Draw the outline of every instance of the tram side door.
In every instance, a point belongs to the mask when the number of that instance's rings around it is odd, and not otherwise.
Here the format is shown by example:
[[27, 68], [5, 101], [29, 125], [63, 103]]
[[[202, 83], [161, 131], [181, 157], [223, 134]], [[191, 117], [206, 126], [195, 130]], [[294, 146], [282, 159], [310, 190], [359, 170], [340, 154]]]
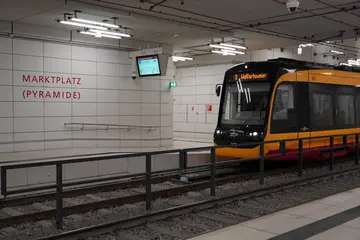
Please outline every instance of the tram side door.
[[311, 114], [310, 101], [310, 84], [309, 77], [310, 79], [309, 71], [302, 71], [300, 72], [296, 72], [296, 86], [295, 88], [296, 106], [298, 118], [298, 132], [297, 136], [299, 139], [303, 139], [303, 150], [309, 150], [311, 146], [311, 140], [309, 139], [311, 136], [310, 118]]

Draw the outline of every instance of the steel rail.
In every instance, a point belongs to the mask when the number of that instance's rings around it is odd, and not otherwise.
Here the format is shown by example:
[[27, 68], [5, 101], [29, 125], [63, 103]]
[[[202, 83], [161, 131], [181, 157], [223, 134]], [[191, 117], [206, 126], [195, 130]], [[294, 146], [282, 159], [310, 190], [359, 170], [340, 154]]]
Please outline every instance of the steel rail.
[[353, 172], [359, 171], [360, 167], [356, 166], [355, 168], [323, 174], [295, 180], [284, 183], [282, 183], [267, 187], [263, 187], [255, 190], [235, 194], [227, 196], [224, 196], [189, 204], [170, 208], [163, 210], [152, 212], [137, 216], [119, 220], [108, 222], [65, 232], [44, 237], [38, 238], [37, 240], [69, 239], [75, 239], [86, 236], [98, 235], [103, 233], [107, 233], [120, 228], [126, 228], [136, 226], [148, 222], [160, 220], [192, 212], [211, 208], [215, 206], [227, 204], [237, 200], [244, 200], [270, 194], [276, 192], [314, 183], [336, 176], [347, 174]]

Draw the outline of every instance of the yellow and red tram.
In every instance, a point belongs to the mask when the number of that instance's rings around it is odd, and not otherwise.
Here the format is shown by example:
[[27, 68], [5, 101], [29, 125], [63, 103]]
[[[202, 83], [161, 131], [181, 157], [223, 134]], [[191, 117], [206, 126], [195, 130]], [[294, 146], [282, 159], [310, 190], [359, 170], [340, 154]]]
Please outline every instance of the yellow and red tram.
[[[321, 158], [327, 156], [320, 148], [326, 148], [330, 146], [330, 141], [328, 136], [360, 133], [360, 68], [336, 65], [326, 65], [281, 58], [260, 62], [249, 62], [235, 66], [226, 71], [222, 88], [218, 85], [216, 90], [218, 97], [221, 93], [218, 121], [214, 136], [214, 145], [233, 146], [232, 148], [220, 148], [216, 150], [216, 156], [239, 158], [254, 158], [260, 156], [260, 149], [259, 142], [324, 136], [324, 138], [307, 139], [303, 141], [303, 150], [320, 149], [310, 153], [304, 153], [304, 158]], [[280, 143], [266, 143], [264, 149], [266, 155], [272, 155], [280, 152]], [[298, 141], [287, 141], [285, 147], [285, 152], [298, 152]], [[293, 160], [297, 158], [297, 154], [282, 156], [275, 160]], [[334, 146], [343, 144], [343, 137], [334, 137]], [[346, 155], [348, 150], [343, 149], [334, 152], [334, 156]], [[355, 143], [355, 136], [349, 136], [346, 143]]]

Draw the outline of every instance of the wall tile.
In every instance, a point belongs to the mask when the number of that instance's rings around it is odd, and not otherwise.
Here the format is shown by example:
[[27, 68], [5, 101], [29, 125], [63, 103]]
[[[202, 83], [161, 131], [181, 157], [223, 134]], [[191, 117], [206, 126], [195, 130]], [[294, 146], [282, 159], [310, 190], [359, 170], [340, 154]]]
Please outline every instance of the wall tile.
[[122, 90], [120, 93], [120, 102], [123, 103], [137, 103], [141, 102], [141, 92], [139, 91], [130, 91]]
[[101, 62], [97, 63], [97, 75], [106, 76], [116, 76], [114, 77], [120, 76], [120, 72], [119, 64], [107, 63], [99, 63]]
[[163, 114], [168, 115], [168, 114], [172, 115], [173, 113], [173, 104], [171, 103], [167, 103], [169, 104], [161, 104], [161, 114]]
[[141, 106], [141, 115], [160, 115], [160, 110], [161, 110], [159, 102], [158, 104], [156, 104], [142, 103]]
[[120, 116], [119, 124], [122, 125], [131, 125], [140, 126], [141, 122], [141, 117], [139, 116]]
[[12, 86], [1, 86], [0, 89], [0, 101], [12, 101], [13, 99], [13, 90]]
[[[66, 123], [70, 123], [71, 121], [71, 117], [69, 116], [65, 117], [46, 117], [45, 120], [45, 130], [46, 132], [53, 131], [68, 131], [72, 128], [68, 127], [65, 127], [64, 124]], [[72, 135], [68, 136], [71, 137], [71, 136]]]
[[133, 115], [137, 116], [141, 115], [141, 105], [137, 103], [120, 103], [120, 115], [123, 115], [128, 116]]
[[119, 51], [113, 50], [101, 49], [97, 49], [97, 60], [98, 62], [111, 63], [120, 63], [120, 55]]
[[46, 150], [59, 149], [65, 149], [72, 148], [73, 141], [69, 140], [64, 140], [66, 141], [46, 141], [45, 144], [45, 148]]
[[42, 57], [26, 56], [14, 55], [13, 57], [14, 67], [13, 65], [14, 70], [31, 71], [35, 71], [42, 72], [43, 70], [43, 59]]
[[12, 55], [8, 54], [0, 54], [0, 69], [5, 69], [6, 71], [6, 69], [10, 70], [13, 69], [13, 59]]
[[0, 37], [0, 53], [10, 53], [11, 55], [12, 51], [12, 39], [10, 38], [4, 38]]
[[14, 118], [14, 132], [17, 133], [36, 132], [44, 131], [44, 117], [40, 118]]
[[7, 117], [13, 117], [13, 102], [0, 102], [0, 118]]
[[[13, 142], [14, 138], [14, 134], [10, 133], [12, 134], [0, 134], [0, 142], [3, 143]], [[1, 143], [0, 146], [2, 145]]]
[[159, 92], [152, 92], [142, 91], [141, 94], [141, 102], [146, 103], [160, 103], [160, 101], [161, 93]]
[[182, 113], [181, 114], [177, 113], [174, 113], [173, 117], [173, 121], [176, 122], [187, 122], [187, 115]]
[[67, 59], [71, 59], [71, 47], [70, 45], [60, 44], [48, 43], [44, 43], [44, 55], [45, 57], [60, 58]]
[[14, 140], [15, 142], [30, 141], [44, 141], [44, 133], [42, 132], [38, 132], [40, 133], [15, 133], [14, 136]]
[[83, 47], [76, 46], [72, 46], [72, 59], [79, 60], [92, 61], [96, 61], [96, 50], [95, 48]]
[[173, 125], [173, 116], [171, 115], [162, 115], [161, 118], [161, 124], [159, 124], [163, 127], [172, 127]]
[[73, 60], [72, 63], [72, 73], [75, 74], [81, 74], [96, 75], [96, 62], [84, 61]]
[[15, 143], [14, 146], [14, 151], [17, 152], [29, 151], [44, 150], [45, 148], [45, 146], [44, 142], [28, 142], [24, 143]]
[[125, 64], [120, 64], [119, 67], [120, 71], [119, 72], [120, 76], [125, 77], [131, 77], [132, 73], [132, 66], [130, 63], [129, 65]]
[[97, 90], [97, 101], [100, 102], [119, 102], [120, 100], [120, 91], [118, 90]]
[[156, 127], [160, 126], [160, 116], [142, 116], [141, 119], [141, 126], [158, 126]]
[[13, 75], [11, 70], [0, 70], [0, 85], [12, 85], [13, 83], [12, 77]]
[[36, 41], [23, 40], [19, 39], [14, 39], [13, 42], [13, 48], [14, 46], [13, 53], [15, 54], [24, 55], [39, 56], [43, 56], [44, 54], [43, 50], [44, 46], [42, 42]]
[[71, 60], [66, 59], [48, 58], [44, 58], [44, 71], [47, 72], [67, 73], [71, 73]]
[[0, 133], [12, 133], [13, 131], [13, 119], [11, 118], [0, 118]]
[[71, 111], [72, 107], [70, 102], [67, 103], [63, 102], [45, 102], [45, 116], [48, 117], [68, 116], [71, 116]]
[[160, 91], [161, 83], [162, 82], [158, 80], [148, 79], [141, 79], [141, 89], [144, 91], [152, 90], [153, 91]]
[[120, 112], [119, 103], [98, 103], [97, 106], [97, 112], [98, 116], [109, 116], [120, 115]]
[[45, 107], [43, 102], [15, 102], [14, 105], [14, 117], [43, 117], [44, 115], [44, 107]]
[[119, 53], [120, 63], [124, 64], [125, 65], [131, 65], [131, 59], [129, 57], [129, 52], [121, 51]]
[[96, 103], [79, 103], [76, 102], [72, 103], [72, 116], [96, 116], [97, 114], [97, 107]]
[[[45, 140], [62, 140], [71, 142], [70, 141], [70, 140], [72, 136], [72, 132], [70, 131], [60, 131], [56, 132], [45, 132]], [[48, 141], [50, 142], [52, 141]]]
[[120, 84], [122, 83], [122, 79], [120, 77], [102, 76], [97, 76], [97, 88], [100, 89], [111, 89], [115, 90], [116, 89], [120, 89]]
[[142, 89], [141, 81], [139, 79], [135, 79], [122, 77], [122, 80], [120, 86], [121, 89], [130, 90], [138, 90]]

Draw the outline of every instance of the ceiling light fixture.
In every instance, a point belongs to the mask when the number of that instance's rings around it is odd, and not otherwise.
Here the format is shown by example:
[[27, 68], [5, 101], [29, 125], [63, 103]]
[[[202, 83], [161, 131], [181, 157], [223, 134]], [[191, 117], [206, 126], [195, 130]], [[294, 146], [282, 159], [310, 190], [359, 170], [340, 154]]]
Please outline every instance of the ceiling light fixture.
[[302, 48], [300, 46], [297, 50], [298, 55], [301, 55], [302, 53]]
[[227, 50], [222, 51], [216, 50], [211, 50], [212, 53], [216, 53], [224, 55], [230, 55], [235, 56], [236, 54], [231, 52], [225, 51]]
[[248, 48], [244, 46], [230, 44], [224, 43], [220, 43], [221, 46], [223, 46], [231, 48], [244, 49], [244, 50]]
[[245, 52], [236, 51], [232, 50], [223, 50], [230, 53], [241, 54], [245, 54]]
[[233, 48], [220, 45], [209, 44], [208, 46], [210, 47], [223, 49], [227, 50], [231, 50], [235, 51], [237, 49]]
[[91, 32], [100, 32], [102, 34], [112, 35], [116, 36], [125, 37], [131, 37], [131, 35], [130, 34], [122, 33], [114, 32], [106, 31], [91, 29], [88, 30]]
[[118, 25], [101, 22], [98, 22], [84, 19], [73, 17], [69, 17], [69, 20], [76, 22], [82, 23], [89, 24], [97, 25], [111, 28], [119, 28], [119, 26]]
[[102, 30], [106, 31], [107, 29], [107, 28], [100, 26], [96, 26], [88, 24], [75, 22], [70, 21], [58, 20], [56, 21], [62, 24], [76, 26], [88, 28], [94, 28], [92, 29]]
[[121, 39], [121, 37], [119, 36], [110, 35], [98, 33], [85, 31], [79, 31], [80, 34], [91, 35], [97, 37], [103, 37], [117, 39]]
[[193, 60], [193, 58], [188, 57], [176, 56], [172, 56], [173, 61], [175, 62], [180, 61]]
[[359, 66], [360, 66], [360, 62], [359, 61], [351, 60], [349, 58], [348, 63], [349, 64]]
[[330, 50], [331, 53], [342, 55], [345, 53], [343, 52], [342, 52], [334, 50]]

